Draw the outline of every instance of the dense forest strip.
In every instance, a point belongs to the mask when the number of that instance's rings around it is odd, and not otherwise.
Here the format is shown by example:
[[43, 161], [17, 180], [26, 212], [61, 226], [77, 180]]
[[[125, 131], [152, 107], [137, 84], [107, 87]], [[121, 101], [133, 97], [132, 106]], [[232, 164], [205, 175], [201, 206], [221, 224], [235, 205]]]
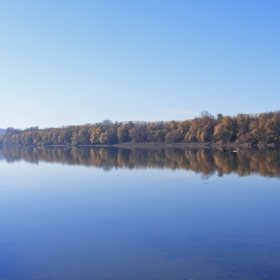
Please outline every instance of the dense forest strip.
[[23, 147], [15, 146], [4, 146], [0, 148], [0, 159], [4, 159], [9, 162], [14, 162], [24, 160], [31, 163], [48, 162], [53, 162], [72, 165], [80, 165], [101, 168], [108, 171], [114, 168], [135, 169], [144, 169], [148, 168], [165, 169], [182, 169], [196, 172], [207, 178], [217, 173], [220, 177], [221, 175], [234, 173], [240, 176], [247, 176], [253, 174], [257, 174], [267, 177], [280, 177], [280, 149], [258, 148], [252, 148], [240, 149], [239, 153], [224, 153], [222, 148], [204, 149], [190, 149], [168, 148], [151, 149], [139, 148], [125, 149], [112, 147], [108, 148], [88, 147], [76, 147], [72, 146], [66, 147], [46, 147], [40, 146], [36, 147], [28, 146]]
[[40, 145], [44, 146], [49, 145], [96, 145], [105, 144], [110, 145], [126, 143], [134, 143], [183, 144], [194, 143], [250, 145], [279, 145], [280, 137], [280, 111], [257, 114], [239, 114], [236, 116], [224, 116], [219, 114], [215, 117], [206, 112], [202, 112], [200, 116], [191, 120], [179, 121], [171, 121], [147, 122], [141, 121], [117, 122], [113, 122], [106, 120], [100, 123], [54, 128], [39, 129], [38, 127], [33, 127], [22, 130], [11, 128], [7, 128], [5, 134], [0, 137], [0, 144], [5, 145]]

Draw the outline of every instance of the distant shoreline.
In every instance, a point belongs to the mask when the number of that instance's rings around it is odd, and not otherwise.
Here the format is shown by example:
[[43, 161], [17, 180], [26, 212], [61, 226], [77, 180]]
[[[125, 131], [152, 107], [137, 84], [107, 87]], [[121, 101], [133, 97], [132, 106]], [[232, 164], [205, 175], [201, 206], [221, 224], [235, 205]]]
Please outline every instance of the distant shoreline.
[[6, 129], [5, 134], [0, 136], [0, 144], [9, 145], [65, 146], [69, 145], [78, 146], [93, 146], [139, 147], [238, 147], [257, 146], [262, 147], [269, 146], [273, 147], [280, 146], [280, 130], [279, 126], [280, 118], [280, 111], [252, 115], [244, 114], [240, 114], [232, 117], [219, 114], [215, 117], [206, 112], [202, 112], [201, 116], [191, 120], [177, 121], [142, 122], [132, 121], [122, 123], [105, 120], [100, 123], [54, 128], [39, 129], [38, 127], [31, 127], [24, 130], [11, 128]]
[[234, 148], [239, 147], [247, 148], [254, 147], [268, 147], [273, 148], [277, 147], [277, 145], [269, 144], [259, 144], [251, 145], [245, 144], [229, 143], [225, 144], [207, 143], [171, 143], [173, 144], [163, 143], [152, 142], [146, 143], [138, 143], [126, 142], [128, 143], [108, 144], [96, 144], [84, 145], [78, 144], [80, 145], [65, 144], [57, 145], [59, 144], [43, 145], [37, 145], [33, 144], [29, 145], [5, 145], [1, 144], [0, 147], [106, 147], [129, 148], [203, 148], [230, 147]]

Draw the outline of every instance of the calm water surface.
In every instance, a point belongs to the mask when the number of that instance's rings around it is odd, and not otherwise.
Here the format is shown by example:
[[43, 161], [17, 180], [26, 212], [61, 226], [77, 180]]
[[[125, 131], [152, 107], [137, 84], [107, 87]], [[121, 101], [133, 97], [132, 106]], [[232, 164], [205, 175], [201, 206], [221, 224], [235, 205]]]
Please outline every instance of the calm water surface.
[[37, 148], [1, 147], [0, 152], [0, 279], [44, 280], [101, 279], [179, 279], [207, 280], [218, 279], [280, 279], [280, 158], [278, 150], [242, 150], [238, 153], [225, 153], [221, 150], [138, 149], [94, 148]]

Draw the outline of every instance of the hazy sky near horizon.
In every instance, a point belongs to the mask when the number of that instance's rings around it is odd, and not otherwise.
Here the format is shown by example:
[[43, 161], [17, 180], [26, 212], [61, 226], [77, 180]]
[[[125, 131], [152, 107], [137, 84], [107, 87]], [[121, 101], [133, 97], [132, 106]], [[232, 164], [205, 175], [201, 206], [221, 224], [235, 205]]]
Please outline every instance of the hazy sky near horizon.
[[107, 119], [114, 121], [143, 120], [181, 120], [196, 117], [202, 110], [214, 114], [234, 115], [240, 113], [255, 113], [279, 110], [280, 90], [280, 0], [259, 1], [253, 0], [220, 1], [196, 0], [176, 1], [152, 0], [146, 1], [128, 0], [76, 1], [68, 0], [28, 1], [1, 0], [0, 5], [0, 66], [0, 128], [12, 127], [23, 128], [32, 126], [47, 127], [98, 122]]

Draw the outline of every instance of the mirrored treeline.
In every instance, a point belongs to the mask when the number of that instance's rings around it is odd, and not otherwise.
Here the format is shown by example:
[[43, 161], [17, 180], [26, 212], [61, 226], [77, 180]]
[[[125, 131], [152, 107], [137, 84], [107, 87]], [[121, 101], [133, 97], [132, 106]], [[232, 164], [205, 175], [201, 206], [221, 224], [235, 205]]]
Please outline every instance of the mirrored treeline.
[[79, 165], [97, 167], [108, 171], [114, 168], [137, 169], [155, 168], [156, 169], [181, 169], [194, 171], [201, 174], [206, 178], [216, 173], [220, 176], [227, 174], [234, 173], [240, 176], [247, 176], [253, 174], [258, 174], [262, 176], [280, 178], [280, 153], [279, 149], [258, 149], [248, 148], [241, 150], [237, 153], [233, 149], [225, 151], [223, 148], [207, 149], [198, 149], [162, 148], [158, 149], [142, 148], [127, 148], [105, 147], [36, 147], [32, 146], [20, 147], [5, 146], [0, 148], [0, 157], [11, 163], [22, 160], [32, 163], [39, 163], [40, 161], [61, 163], [72, 165]]

